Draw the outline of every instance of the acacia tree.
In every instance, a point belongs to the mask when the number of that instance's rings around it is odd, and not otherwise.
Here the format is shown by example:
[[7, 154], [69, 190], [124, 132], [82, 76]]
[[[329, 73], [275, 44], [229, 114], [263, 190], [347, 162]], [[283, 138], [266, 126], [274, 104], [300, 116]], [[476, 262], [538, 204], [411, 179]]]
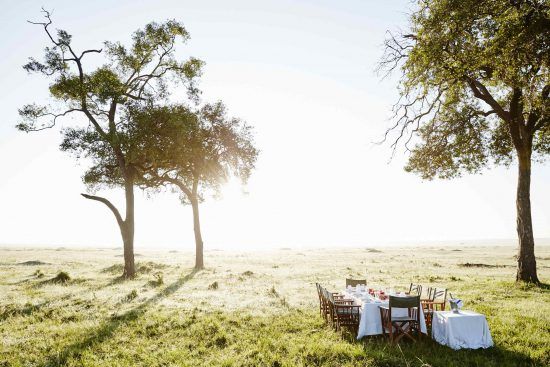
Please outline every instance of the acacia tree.
[[[64, 130], [62, 149], [77, 153], [77, 157], [83, 156], [92, 158], [94, 165], [84, 176], [84, 182], [97, 188], [106, 185], [123, 187], [125, 192], [125, 215], [124, 219], [117, 208], [106, 198], [84, 194], [85, 198], [102, 202], [112, 211], [118, 223], [124, 244], [124, 276], [130, 277], [135, 274], [133, 245], [134, 241], [134, 186], [139, 178], [136, 162], [129, 159], [123, 143], [129, 141], [121, 129], [121, 119], [130, 104], [151, 104], [156, 100], [166, 98], [170, 81], [182, 83], [187, 89], [190, 98], [196, 99], [198, 94], [194, 80], [199, 76], [202, 62], [194, 58], [178, 61], [174, 52], [177, 42], [185, 43], [189, 38], [189, 34], [181, 23], [171, 20], [161, 24], [151, 23], [133, 33], [132, 42], [129, 48], [118, 42], [104, 42], [103, 49], [76, 50], [72, 44], [72, 36], [64, 30], [51, 31], [52, 20], [49, 12], [44, 10], [45, 22], [29, 22], [42, 27], [50, 44], [45, 50], [44, 61], [39, 61], [33, 58], [24, 66], [25, 71], [42, 74], [53, 80], [48, 90], [56, 103], [52, 106], [27, 105], [19, 110], [23, 121], [17, 125], [18, 129], [27, 132], [53, 128], [59, 118], [73, 114], [79, 114], [87, 124]], [[102, 59], [88, 59], [94, 55]], [[101, 62], [105, 63], [98, 67], [93, 66]]]
[[519, 241], [517, 260], [517, 280], [538, 283], [531, 214], [530, 193], [531, 164], [534, 159], [543, 159], [550, 150], [550, 72], [550, 9], [547, 1], [535, 0], [497, 1], [483, 0], [423, 0], [418, 2], [418, 9], [410, 18], [410, 30], [397, 35], [390, 34], [385, 43], [385, 54], [380, 66], [387, 71], [401, 69], [400, 89], [401, 99], [394, 107], [395, 123], [385, 134], [396, 133], [397, 137], [392, 145], [394, 149], [401, 140], [408, 151], [410, 142], [415, 142], [405, 170], [421, 175], [424, 179], [457, 177], [463, 173], [477, 173], [487, 166], [500, 164], [509, 165], [514, 161], [518, 163], [517, 208], [517, 230]]
[[137, 134], [136, 155], [143, 155], [145, 162], [141, 168], [144, 173], [143, 187], [158, 188], [164, 186], [170, 186], [179, 190], [182, 203], [191, 205], [193, 213], [193, 224], [196, 248], [195, 269], [204, 269], [203, 244], [199, 215], [199, 205], [209, 193], [216, 195], [230, 176], [239, 177], [245, 184], [253, 169], [258, 153], [254, 146], [250, 127], [240, 119], [227, 117], [225, 106], [219, 102], [214, 104], [206, 104], [197, 111], [181, 104], [156, 107], [138, 108], [131, 110], [130, 117]]

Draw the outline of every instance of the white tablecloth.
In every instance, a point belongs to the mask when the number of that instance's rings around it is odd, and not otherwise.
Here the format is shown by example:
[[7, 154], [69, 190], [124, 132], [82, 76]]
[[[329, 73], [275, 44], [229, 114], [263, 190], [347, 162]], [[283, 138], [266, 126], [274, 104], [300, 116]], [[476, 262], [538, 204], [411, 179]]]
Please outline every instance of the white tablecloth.
[[[355, 304], [361, 305], [360, 314], [361, 312], [357, 339], [360, 339], [365, 336], [383, 334], [382, 325], [379, 306], [389, 307], [389, 300], [369, 303], [362, 300], [366, 298], [364, 294], [357, 294], [346, 290], [344, 293], [347, 298], [353, 299]], [[421, 332], [426, 334], [427, 332], [424, 315], [421, 308], [420, 320]], [[393, 316], [408, 316], [408, 310], [406, 309], [394, 309]]]
[[487, 348], [493, 346], [493, 342], [490, 333], [487, 321], [484, 315], [471, 311], [461, 311], [457, 314], [450, 311], [435, 311], [432, 323], [432, 338], [439, 343], [448, 346], [453, 349], [469, 348], [473, 349], [482, 348]]

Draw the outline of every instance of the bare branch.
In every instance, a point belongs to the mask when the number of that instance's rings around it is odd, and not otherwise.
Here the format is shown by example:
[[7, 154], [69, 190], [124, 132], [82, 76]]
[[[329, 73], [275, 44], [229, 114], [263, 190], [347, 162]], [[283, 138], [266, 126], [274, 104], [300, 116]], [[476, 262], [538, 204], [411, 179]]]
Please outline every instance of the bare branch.
[[394, 156], [400, 141], [402, 141], [407, 135], [404, 145], [406, 151], [410, 151], [409, 144], [420, 127], [423, 119], [429, 116], [433, 119], [437, 118], [443, 104], [443, 95], [447, 88], [440, 88], [435, 96], [434, 95], [431, 99], [427, 92], [420, 94], [410, 101], [403, 103], [399, 101], [393, 108], [395, 112], [392, 119], [396, 121], [394, 125], [387, 129], [382, 140], [379, 144], [384, 143], [391, 132], [398, 130], [398, 135], [391, 145], [392, 151], [392, 157]]
[[[35, 132], [44, 130], [49, 129], [54, 127], [58, 118], [63, 117], [73, 112], [77, 111], [81, 112], [83, 110], [76, 108], [66, 110], [62, 113], [56, 114], [51, 112], [47, 112], [36, 114], [33, 118], [33, 122], [43, 117], [48, 117], [48, 116], [52, 117], [51, 122], [47, 125], [43, 125], [39, 128], [28, 125], [24, 123], [21, 123], [16, 126], [19, 130], [27, 132]], [[24, 110], [19, 110], [20, 115], [24, 114]]]
[[384, 54], [376, 69], [376, 73], [382, 74], [382, 78], [386, 77], [392, 72], [408, 58], [409, 52], [414, 47], [414, 43], [417, 39], [415, 35], [409, 34], [404, 35], [400, 34], [396, 37], [392, 32], [388, 31], [386, 33], [387, 37], [384, 42]]
[[121, 216], [119, 211], [118, 210], [108, 199], [101, 197], [82, 193], [81, 195], [85, 198], [91, 200], [98, 201], [106, 205], [113, 213], [120, 227], [122, 228], [124, 224], [124, 221]]
[[78, 59], [81, 60], [85, 54], [92, 53], [101, 53], [102, 51], [102, 49], [97, 50], [95, 49], [91, 49], [83, 51]]

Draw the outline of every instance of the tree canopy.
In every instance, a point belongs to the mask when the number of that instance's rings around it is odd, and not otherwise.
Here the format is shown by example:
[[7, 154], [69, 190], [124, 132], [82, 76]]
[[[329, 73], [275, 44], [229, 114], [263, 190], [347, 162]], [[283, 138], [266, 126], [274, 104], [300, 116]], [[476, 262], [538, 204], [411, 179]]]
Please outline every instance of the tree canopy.
[[465, 172], [476, 173], [491, 164], [510, 164], [515, 156], [514, 149], [528, 144], [529, 136], [533, 136], [532, 148], [538, 160], [544, 159], [550, 148], [550, 108], [549, 104], [550, 82], [550, 13], [547, 1], [467, 1], [438, 0], [434, 1], [419, 1], [419, 10], [412, 15], [409, 31], [386, 39], [386, 54], [381, 65], [385, 70], [402, 69], [403, 75], [400, 84], [402, 98], [395, 107], [396, 121], [394, 128], [400, 138], [404, 138], [407, 149], [415, 134], [421, 139], [414, 147], [406, 169], [419, 174], [424, 178], [453, 178]]
[[531, 214], [530, 191], [531, 163], [533, 159], [544, 160], [550, 151], [550, 7], [548, 0], [463, 0], [418, 0], [418, 8], [410, 18], [410, 29], [398, 35], [390, 34], [385, 43], [385, 53], [380, 68], [390, 72], [398, 68], [402, 73], [399, 84], [400, 99], [394, 107], [395, 124], [387, 130], [386, 137], [395, 133], [394, 150], [401, 141], [410, 154], [405, 170], [419, 174], [425, 179], [457, 177], [464, 173], [477, 173], [492, 165], [509, 165], [516, 159], [518, 164], [518, 187], [516, 200], [519, 247], [517, 280], [538, 282]]
[[143, 154], [147, 159], [142, 168], [145, 176], [145, 186], [154, 187], [159, 185], [172, 184], [180, 187], [186, 196], [181, 199], [185, 202], [194, 193], [198, 195], [198, 200], [203, 200], [206, 195], [218, 193], [222, 185], [232, 176], [239, 177], [245, 184], [253, 169], [259, 151], [254, 147], [251, 127], [238, 118], [228, 118], [225, 106], [220, 102], [207, 104], [196, 111], [185, 105], [181, 104], [135, 109], [130, 113], [133, 124], [140, 135], [135, 146], [138, 150], [137, 154]]

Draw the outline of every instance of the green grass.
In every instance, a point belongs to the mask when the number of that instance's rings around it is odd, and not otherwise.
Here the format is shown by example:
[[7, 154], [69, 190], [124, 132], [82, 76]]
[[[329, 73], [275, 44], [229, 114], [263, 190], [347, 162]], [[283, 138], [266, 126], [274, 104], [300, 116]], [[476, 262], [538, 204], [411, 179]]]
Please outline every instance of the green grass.
[[[0, 366], [524, 366], [550, 365], [550, 289], [546, 288], [514, 284], [514, 250], [509, 247], [464, 247], [433, 247], [407, 248], [289, 250], [246, 252], [206, 251], [207, 270], [197, 272], [191, 271], [192, 253], [141, 252], [137, 266], [141, 271], [136, 279], [125, 281], [120, 278], [121, 260], [116, 250], [19, 250], [11, 247], [0, 250]], [[467, 350], [455, 351], [426, 339], [415, 344], [403, 343], [398, 347], [389, 346], [381, 337], [367, 338], [357, 343], [351, 335], [342, 335], [327, 327], [319, 316], [314, 282], [318, 281], [335, 291], [341, 290], [347, 276], [366, 276], [370, 284], [404, 289], [410, 281], [447, 287], [465, 301], [465, 308], [483, 312], [487, 317], [496, 347], [485, 350]], [[538, 247], [537, 252], [540, 278], [547, 283], [550, 276], [550, 247]], [[51, 281], [61, 270], [71, 275], [64, 283]]]

